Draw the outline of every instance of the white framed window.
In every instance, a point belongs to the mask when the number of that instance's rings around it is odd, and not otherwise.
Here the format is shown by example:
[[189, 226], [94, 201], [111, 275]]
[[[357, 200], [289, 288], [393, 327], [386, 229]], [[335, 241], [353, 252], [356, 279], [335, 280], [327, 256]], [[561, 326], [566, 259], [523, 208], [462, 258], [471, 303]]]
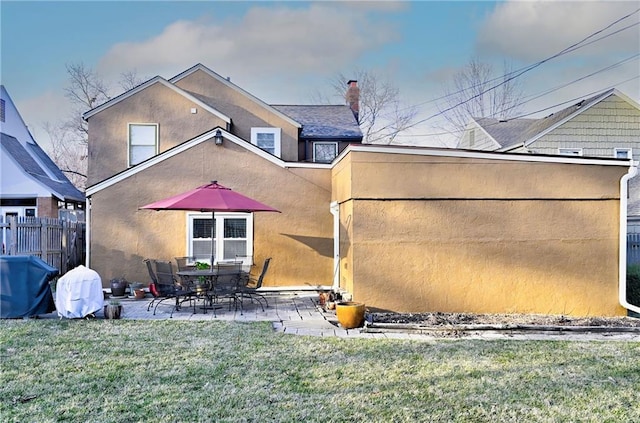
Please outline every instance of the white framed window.
[[280, 157], [281, 155], [281, 128], [265, 127], [261, 128], [257, 127], [255, 128], [251, 128], [251, 143], [275, 156]]
[[129, 167], [140, 163], [152, 157], [158, 153], [158, 124], [152, 123], [131, 123], [128, 125], [129, 141]]
[[583, 154], [582, 148], [559, 148], [557, 152], [561, 155], [574, 156], [582, 156]]
[[338, 142], [314, 142], [313, 145], [313, 162], [328, 163], [332, 162], [338, 153]]
[[614, 158], [631, 159], [632, 157], [632, 149], [630, 148], [614, 148]]
[[253, 213], [216, 213], [213, 228], [213, 240], [212, 236], [212, 213], [187, 213], [187, 256], [195, 257], [199, 261], [210, 263], [211, 259], [212, 243], [213, 241], [214, 264], [221, 261], [241, 259], [245, 265], [251, 265], [253, 246]]

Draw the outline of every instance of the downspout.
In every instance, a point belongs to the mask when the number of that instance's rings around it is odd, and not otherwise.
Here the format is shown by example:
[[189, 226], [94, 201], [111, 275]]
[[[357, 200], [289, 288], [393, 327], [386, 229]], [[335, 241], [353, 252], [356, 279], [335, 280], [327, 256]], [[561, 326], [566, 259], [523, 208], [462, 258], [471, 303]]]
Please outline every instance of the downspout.
[[340, 258], [340, 240], [339, 236], [340, 232], [339, 205], [336, 200], [330, 203], [330, 211], [334, 218], [334, 232], [333, 236], [334, 248], [334, 260], [333, 267], [334, 265], [333, 280], [332, 289], [335, 291], [339, 289], [339, 280]]
[[632, 161], [628, 173], [621, 178], [620, 187], [620, 251], [619, 255], [620, 259], [619, 264], [619, 302], [622, 307], [633, 312], [640, 313], [640, 307], [629, 303], [626, 296], [627, 286], [627, 211], [628, 181], [638, 173], [638, 162]]
[[86, 196], [86, 207], [85, 205], [86, 213], [86, 217], [85, 221], [86, 226], [85, 239], [86, 244], [85, 259], [86, 267], [90, 269], [90, 257], [91, 235], [91, 230], [90, 232], [91, 224], [91, 198]]

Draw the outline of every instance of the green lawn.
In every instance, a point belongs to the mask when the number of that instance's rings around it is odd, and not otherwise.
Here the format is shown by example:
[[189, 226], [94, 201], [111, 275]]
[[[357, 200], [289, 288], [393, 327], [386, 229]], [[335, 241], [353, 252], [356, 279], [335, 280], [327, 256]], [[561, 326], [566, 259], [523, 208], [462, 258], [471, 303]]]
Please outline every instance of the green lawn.
[[640, 342], [547, 342], [450, 340], [431, 342], [303, 337], [274, 333], [268, 323], [226, 323], [222, 322], [67, 320], [0, 320], [0, 419], [4, 422], [196, 422], [414, 422], [431, 421], [454, 422], [640, 422]]

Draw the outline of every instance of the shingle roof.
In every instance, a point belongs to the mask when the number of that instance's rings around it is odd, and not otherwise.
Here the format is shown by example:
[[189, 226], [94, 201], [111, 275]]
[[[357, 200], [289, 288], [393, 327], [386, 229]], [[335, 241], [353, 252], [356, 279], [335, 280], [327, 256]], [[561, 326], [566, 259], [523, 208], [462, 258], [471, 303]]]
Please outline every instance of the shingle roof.
[[85, 196], [73, 185], [37, 144], [28, 144], [30, 149], [59, 180], [54, 180], [49, 177], [45, 171], [16, 138], [1, 132], [0, 139], [2, 148], [12, 157], [18, 165], [24, 169], [26, 173], [49, 188], [63, 200], [81, 202], [85, 200]]
[[568, 118], [581, 109], [583, 109], [607, 97], [616, 90], [612, 89], [586, 99], [541, 119], [516, 119], [504, 121], [488, 118], [475, 118], [475, 121], [501, 145], [501, 149], [521, 145]]
[[357, 141], [361, 141], [362, 137], [362, 133], [358, 124], [349, 106], [343, 105], [271, 105], [276, 109], [302, 124], [302, 128], [301, 139], [308, 139], [348, 138]]
[[534, 119], [517, 119], [506, 121], [502, 121], [492, 118], [476, 118], [475, 121], [492, 137], [500, 144], [501, 148], [514, 144], [522, 144], [527, 138], [528, 130], [536, 120]]

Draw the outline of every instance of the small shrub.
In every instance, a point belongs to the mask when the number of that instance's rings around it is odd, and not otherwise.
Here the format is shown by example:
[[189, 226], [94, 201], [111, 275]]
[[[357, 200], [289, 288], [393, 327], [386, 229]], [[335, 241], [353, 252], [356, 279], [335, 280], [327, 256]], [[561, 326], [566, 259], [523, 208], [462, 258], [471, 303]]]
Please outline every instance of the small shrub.
[[640, 265], [638, 264], [627, 266], [627, 301], [633, 305], [640, 306]]

